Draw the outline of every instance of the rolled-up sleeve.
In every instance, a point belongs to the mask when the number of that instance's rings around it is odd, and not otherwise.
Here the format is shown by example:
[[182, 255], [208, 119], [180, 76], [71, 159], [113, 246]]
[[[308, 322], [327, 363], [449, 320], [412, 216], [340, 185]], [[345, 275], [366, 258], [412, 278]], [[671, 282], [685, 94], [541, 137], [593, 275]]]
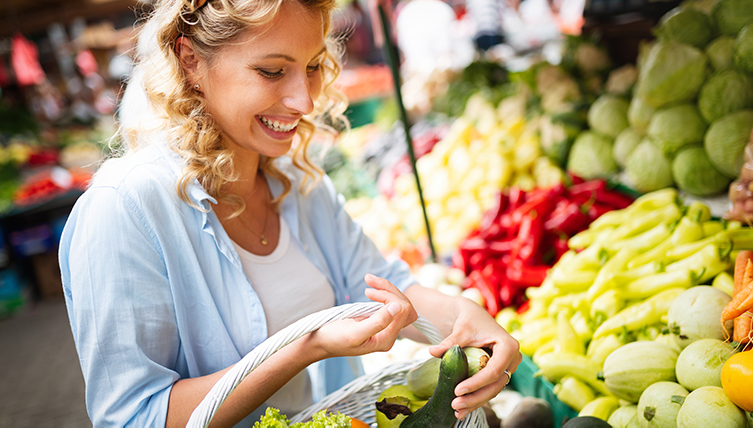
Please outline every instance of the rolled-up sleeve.
[[68, 313], [86, 385], [86, 406], [94, 426], [164, 426], [169, 396], [173, 383], [180, 377], [174, 368], [181, 349], [171, 291], [159, 242], [132, 201], [111, 187], [97, 187], [88, 190], [79, 200], [70, 215], [61, 238], [60, 251], [60, 264]]

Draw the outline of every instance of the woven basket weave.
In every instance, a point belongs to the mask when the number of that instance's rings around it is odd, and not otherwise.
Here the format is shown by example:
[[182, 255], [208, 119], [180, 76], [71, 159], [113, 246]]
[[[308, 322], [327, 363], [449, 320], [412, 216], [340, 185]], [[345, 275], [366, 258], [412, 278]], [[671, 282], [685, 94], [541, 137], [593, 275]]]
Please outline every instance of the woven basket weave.
[[[244, 357], [217, 382], [193, 412], [186, 427], [202, 428], [207, 426], [222, 403], [247, 375], [278, 350], [301, 337], [329, 323], [340, 320], [371, 315], [381, 307], [382, 303], [354, 303], [334, 307], [306, 316], [275, 334], [263, 342]], [[379, 372], [361, 376], [290, 419], [294, 422], [302, 422], [310, 419], [313, 414], [325, 409], [329, 412], [337, 411], [375, 426], [375, 404], [382, 391], [393, 384], [405, 384], [407, 372], [425, 360], [413, 360], [393, 364], [383, 368]], [[435, 345], [443, 339], [437, 328], [420, 315], [413, 325], [420, 331]], [[456, 428], [488, 427], [483, 410], [478, 409], [456, 424]]]

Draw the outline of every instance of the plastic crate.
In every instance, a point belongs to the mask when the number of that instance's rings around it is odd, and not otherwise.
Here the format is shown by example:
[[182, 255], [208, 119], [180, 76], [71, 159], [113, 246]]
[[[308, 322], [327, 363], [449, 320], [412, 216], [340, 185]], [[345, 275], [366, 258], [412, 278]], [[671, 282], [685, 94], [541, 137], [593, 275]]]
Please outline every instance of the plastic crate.
[[533, 376], [539, 369], [529, 357], [523, 355], [523, 359], [511, 379], [510, 384], [513, 389], [523, 395], [542, 399], [547, 401], [551, 406], [554, 416], [554, 428], [559, 428], [568, 420], [577, 416], [579, 413], [558, 399], [553, 390], [555, 385], [542, 377]]

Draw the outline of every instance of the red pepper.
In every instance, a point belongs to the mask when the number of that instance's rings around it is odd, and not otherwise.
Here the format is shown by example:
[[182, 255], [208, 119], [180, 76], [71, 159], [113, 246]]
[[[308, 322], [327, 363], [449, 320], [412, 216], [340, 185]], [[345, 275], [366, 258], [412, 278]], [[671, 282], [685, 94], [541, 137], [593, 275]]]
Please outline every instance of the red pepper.
[[543, 238], [543, 226], [541, 218], [534, 212], [523, 217], [518, 235], [516, 244], [513, 247], [511, 254], [513, 260], [518, 259], [522, 260], [525, 264], [536, 264], [536, 260], [541, 242]]
[[474, 270], [467, 276], [465, 284], [465, 288], [473, 287], [480, 291], [486, 302], [486, 309], [491, 316], [496, 316], [500, 309], [498, 298], [498, 292], [490, 282], [478, 271]]
[[587, 181], [571, 186], [569, 190], [570, 195], [591, 194], [598, 191], [604, 190], [607, 188], [607, 184], [605, 180], [601, 179], [596, 179]]
[[562, 256], [565, 252], [569, 251], [568, 240], [567, 236], [560, 236], [554, 243], [555, 254], [555, 258], [554, 262], [556, 263]]
[[509, 210], [513, 210], [522, 204], [525, 200], [526, 192], [518, 187], [512, 187], [509, 191], [508, 204]]
[[532, 266], [525, 265], [519, 259], [507, 266], [506, 272], [508, 279], [517, 285], [526, 287], [535, 286], [540, 286], [547, 274], [549, 267], [544, 265]]
[[589, 207], [588, 212], [588, 216], [591, 222], [598, 218], [602, 215], [607, 212], [616, 209], [612, 207], [604, 204], [599, 203], [595, 203]]
[[490, 227], [497, 219], [507, 208], [509, 199], [508, 195], [507, 195], [502, 192], [498, 192], [496, 196], [497, 196], [494, 206], [484, 214], [480, 224], [480, 229], [484, 230]]
[[570, 182], [574, 185], [576, 185], [584, 182], [586, 181], [582, 178], [574, 174], [570, 173], [568, 173], [568, 175]]
[[523, 216], [531, 212], [535, 211], [539, 216], [544, 217], [548, 216], [559, 199], [558, 197], [564, 193], [564, 188], [561, 184], [542, 191], [538, 191], [534, 194], [530, 194], [531, 197], [527, 199], [525, 203], [521, 205], [512, 212], [512, 221], [515, 223], [521, 222]]
[[587, 226], [590, 222], [589, 216], [583, 212], [581, 208], [578, 204], [573, 202], [568, 205], [563, 211], [552, 215], [551, 217], [544, 222], [544, 228], [545, 230], [567, 235], [572, 235], [578, 232]]
[[484, 239], [490, 241], [499, 239], [507, 235], [507, 228], [504, 227], [497, 222], [494, 222], [487, 227], [481, 230], [479, 236]]
[[605, 189], [605, 190], [596, 192], [596, 201], [605, 204], [609, 205], [617, 209], [623, 209], [628, 207], [633, 203], [633, 199], [628, 196], [621, 193], [613, 190]]
[[461, 251], [458, 251], [453, 254], [451, 258], [451, 262], [452, 266], [462, 271], [466, 275], [468, 275], [470, 271], [469, 266], [466, 261], [467, 260], [463, 255]]
[[509, 281], [506, 279], [500, 286], [499, 291], [499, 295], [501, 306], [504, 307], [512, 306], [519, 292]]
[[527, 300], [520, 305], [519, 304], [517, 311], [516, 311], [519, 315], [524, 313], [528, 311], [530, 307], [530, 300]]

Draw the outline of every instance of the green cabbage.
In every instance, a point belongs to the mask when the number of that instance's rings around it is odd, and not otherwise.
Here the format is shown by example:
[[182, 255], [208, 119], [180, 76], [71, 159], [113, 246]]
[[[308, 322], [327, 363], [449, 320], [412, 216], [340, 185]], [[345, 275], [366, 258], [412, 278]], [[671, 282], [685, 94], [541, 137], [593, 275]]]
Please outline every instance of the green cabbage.
[[656, 145], [647, 139], [637, 146], [628, 157], [625, 166], [625, 173], [631, 185], [637, 190], [645, 193], [672, 186], [674, 184], [670, 162]]
[[716, 23], [718, 29], [721, 35], [735, 36], [747, 25], [753, 22], [753, 1], [749, 0], [719, 0], [714, 7], [712, 11], [712, 16]]
[[705, 53], [714, 70], [719, 71], [733, 67], [733, 57], [735, 42], [736, 38], [729, 36], [720, 36], [708, 44], [705, 50]]
[[689, 104], [684, 104], [657, 111], [652, 117], [648, 129], [648, 135], [667, 157], [672, 157], [678, 149], [688, 144], [699, 143], [703, 141], [704, 136], [707, 126], [695, 105]]
[[740, 69], [749, 73], [753, 73], [753, 23], [743, 28], [736, 39], [733, 57], [735, 66]]
[[709, 15], [711, 15], [713, 8], [717, 1], [718, 0], [684, 0], [680, 5], [680, 7], [686, 8], [691, 8], [700, 11]]
[[704, 146], [709, 157], [714, 166], [722, 173], [731, 178], [735, 178], [740, 174], [744, 160], [744, 149], [747, 143], [751, 138], [751, 130], [753, 130], [753, 110], [742, 110], [726, 116], [712, 123], [709, 128], [704, 139]]
[[623, 99], [613, 95], [607, 94], [601, 96], [593, 103], [589, 109], [587, 117], [589, 127], [597, 132], [613, 138], [629, 126], [627, 115], [629, 104]]
[[694, 99], [706, 77], [707, 60], [705, 55], [698, 49], [689, 45], [675, 42], [658, 42], [651, 50], [645, 60], [645, 65], [640, 71], [638, 83], [638, 95], [642, 97], [646, 103], [655, 108], [661, 107], [669, 103]]
[[703, 12], [690, 8], [680, 8], [678, 7], [665, 14], [661, 19], [655, 32], [658, 39], [662, 41], [674, 41], [691, 45], [699, 48], [704, 48], [713, 37], [713, 24], [711, 18]]
[[638, 96], [634, 96], [631, 100], [628, 111], [628, 119], [631, 127], [637, 131], [641, 135], [645, 135], [652, 116], [655, 113], [656, 109], [647, 104], [643, 99]]
[[698, 107], [704, 119], [709, 123], [714, 121], [735, 111], [753, 107], [753, 80], [745, 74], [735, 70], [726, 70], [715, 74], [705, 83], [701, 89], [698, 100]]
[[672, 172], [674, 180], [679, 188], [692, 195], [701, 197], [714, 195], [725, 191], [731, 180], [715, 168], [703, 147], [694, 145], [681, 150], [672, 161]]
[[575, 175], [585, 179], [590, 179], [598, 177], [607, 177], [617, 172], [619, 168], [612, 156], [612, 150], [613, 142], [610, 138], [591, 131], [584, 131], [578, 135], [570, 150], [567, 166], [567, 170]]
[[632, 128], [627, 128], [619, 134], [615, 140], [613, 147], [613, 156], [615, 160], [620, 167], [624, 168], [628, 157], [637, 146], [641, 143], [642, 139], [638, 132]]

